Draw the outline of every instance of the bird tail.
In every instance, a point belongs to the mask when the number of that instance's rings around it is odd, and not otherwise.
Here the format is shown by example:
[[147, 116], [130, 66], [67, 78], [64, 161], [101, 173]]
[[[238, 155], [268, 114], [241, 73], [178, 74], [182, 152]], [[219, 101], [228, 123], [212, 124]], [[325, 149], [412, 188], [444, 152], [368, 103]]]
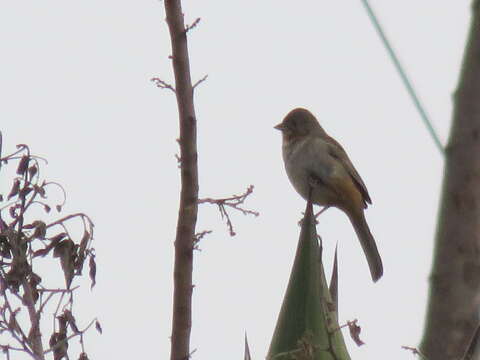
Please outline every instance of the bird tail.
[[371, 233], [367, 223], [362, 209], [361, 211], [357, 211], [350, 215], [349, 217], [352, 224], [358, 237], [368, 263], [373, 281], [376, 282], [383, 274], [383, 264], [374, 239]]

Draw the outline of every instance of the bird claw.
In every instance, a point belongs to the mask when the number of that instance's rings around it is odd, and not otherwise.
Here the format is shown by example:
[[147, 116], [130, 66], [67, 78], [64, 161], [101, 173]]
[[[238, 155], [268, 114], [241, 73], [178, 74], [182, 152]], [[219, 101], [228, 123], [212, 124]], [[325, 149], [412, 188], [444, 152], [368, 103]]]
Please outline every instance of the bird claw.
[[316, 222], [317, 220], [317, 218], [324, 212], [329, 208], [330, 208], [330, 206], [326, 206], [322, 208], [318, 213], [314, 215]]
[[[324, 212], [329, 208], [331, 207], [329, 206], [324, 206], [319, 212], [314, 215], [315, 224], [318, 224], [318, 222], [317, 218]], [[303, 217], [298, 221], [298, 225], [300, 226], [302, 225], [305, 214], [306, 213], [302, 212]]]

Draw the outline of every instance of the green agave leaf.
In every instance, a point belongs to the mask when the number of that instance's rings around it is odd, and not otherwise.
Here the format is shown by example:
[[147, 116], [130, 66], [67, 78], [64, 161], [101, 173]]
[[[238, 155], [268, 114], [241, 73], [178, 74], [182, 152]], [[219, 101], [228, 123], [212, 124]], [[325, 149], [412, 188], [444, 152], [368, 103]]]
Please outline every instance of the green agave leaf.
[[294, 263], [287, 288], [267, 357], [268, 360], [306, 359], [319, 360], [345, 360], [350, 359], [338, 322], [335, 303], [331, 297], [325, 276], [321, 259], [321, 248], [319, 247], [312, 207], [309, 201], [306, 209]]

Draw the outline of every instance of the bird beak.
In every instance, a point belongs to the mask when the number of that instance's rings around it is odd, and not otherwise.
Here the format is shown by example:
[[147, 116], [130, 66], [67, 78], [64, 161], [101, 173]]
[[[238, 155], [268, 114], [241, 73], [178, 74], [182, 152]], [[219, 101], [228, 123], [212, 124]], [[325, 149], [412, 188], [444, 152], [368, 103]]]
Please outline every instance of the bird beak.
[[274, 125], [274, 129], [276, 129], [280, 131], [283, 131], [284, 130], [284, 126], [283, 123], [281, 123], [279, 124], [275, 126]]

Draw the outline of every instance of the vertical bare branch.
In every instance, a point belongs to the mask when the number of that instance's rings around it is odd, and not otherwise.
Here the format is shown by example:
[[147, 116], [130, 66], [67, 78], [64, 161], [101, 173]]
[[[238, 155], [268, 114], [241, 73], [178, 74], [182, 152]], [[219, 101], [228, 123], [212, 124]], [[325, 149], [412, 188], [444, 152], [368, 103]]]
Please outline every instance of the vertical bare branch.
[[24, 303], [28, 310], [31, 326], [29, 337], [30, 339], [34, 357], [37, 360], [41, 360], [45, 359], [41, 333], [40, 330], [40, 317], [35, 308], [35, 302], [32, 289], [29, 283], [24, 279], [22, 282], [23, 289], [25, 294], [23, 298]]
[[430, 279], [430, 292], [425, 331], [421, 346], [422, 352], [430, 359], [460, 359], [465, 351], [471, 337], [479, 322], [480, 288], [480, 161], [480, 8], [475, 0], [470, 32], [459, 83], [455, 98], [453, 121], [449, 142], [445, 154], [446, 158], [444, 179], [435, 245], [434, 262]]
[[166, 19], [168, 24], [171, 39], [172, 51], [172, 58], [175, 81], [176, 96], [179, 114], [180, 130], [181, 186], [180, 203], [175, 244], [174, 283], [173, 314], [171, 344], [171, 360], [187, 360], [190, 355], [189, 341], [190, 343], [191, 320], [193, 244], [198, 210], [198, 178], [196, 132], [196, 118], [194, 109], [193, 92], [190, 71], [187, 42], [187, 31], [185, 27], [180, 0], [165, 0]]

